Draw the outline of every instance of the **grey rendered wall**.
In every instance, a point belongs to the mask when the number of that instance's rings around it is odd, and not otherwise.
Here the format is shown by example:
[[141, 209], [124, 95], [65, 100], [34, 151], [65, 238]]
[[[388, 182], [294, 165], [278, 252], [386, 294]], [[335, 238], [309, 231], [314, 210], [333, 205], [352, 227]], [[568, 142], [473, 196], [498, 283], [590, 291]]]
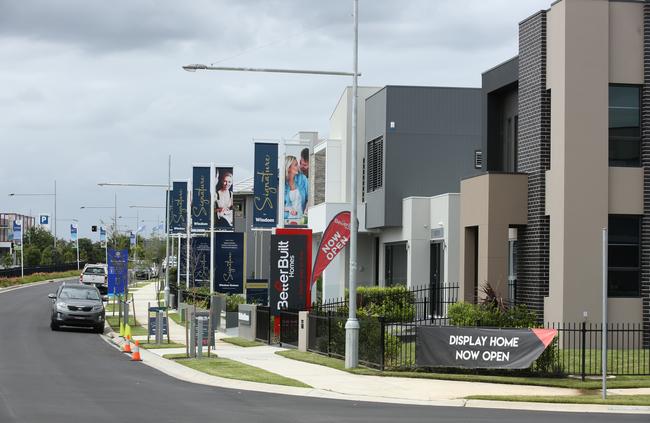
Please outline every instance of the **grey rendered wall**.
[[235, 232], [245, 232], [246, 244], [246, 278], [264, 278], [268, 279], [269, 275], [270, 231], [255, 231], [251, 230], [253, 222], [253, 196], [246, 194], [236, 194], [238, 198], [245, 197], [245, 206], [243, 218], [235, 216]]
[[[460, 182], [461, 178], [477, 174], [481, 171], [474, 168], [474, 151], [481, 148], [481, 89], [470, 88], [407, 87], [387, 86], [386, 133], [384, 148], [384, 167], [385, 217], [382, 227], [402, 226], [402, 199], [411, 196], [430, 196], [453, 192], [460, 192]], [[394, 128], [390, 128], [390, 123], [394, 122]]]
[[[383, 136], [385, 141], [386, 123], [386, 93], [387, 89], [383, 88], [366, 100], [365, 144], [378, 137]], [[367, 192], [367, 187], [363, 187], [366, 191], [365, 197], [366, 207], [366, 228], [375, 228], [384, 226], [385, 214], [385, 178], [384, 180], [384, 187], [373, 192]], [[384, 174], [385, 176], [386, 154], [386, 149], [384, 146]], [[366, 157], [367, 149], [364, 147], [364, 151], [358, 151]]]

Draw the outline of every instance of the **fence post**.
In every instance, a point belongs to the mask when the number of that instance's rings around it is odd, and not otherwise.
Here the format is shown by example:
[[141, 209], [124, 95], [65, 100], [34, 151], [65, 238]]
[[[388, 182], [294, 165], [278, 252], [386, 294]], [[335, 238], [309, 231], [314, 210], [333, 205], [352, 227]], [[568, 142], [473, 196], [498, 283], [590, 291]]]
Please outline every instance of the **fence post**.
[[385, 362], [385, 326], [384, 317], [380, 315], [379, 319], [380, 325], [380, 370], [384, 372]]
[[269, 306], [267, 319], [268, 327], [268, 331], [267, 344], [270, 345], [271, 345], [271, 336], [272, 330], [271, 328], [273, 324], [273, 320], [270, 306]]
[[331, 356], [331, 311], [327, 311], [327, 335], [328, 339], [327, 346], [327, 353], [328, 357]]
[[581, 379], [584, 383], [585, 379], [586, 354], [586, 323], [584, 320], [581, 325]]

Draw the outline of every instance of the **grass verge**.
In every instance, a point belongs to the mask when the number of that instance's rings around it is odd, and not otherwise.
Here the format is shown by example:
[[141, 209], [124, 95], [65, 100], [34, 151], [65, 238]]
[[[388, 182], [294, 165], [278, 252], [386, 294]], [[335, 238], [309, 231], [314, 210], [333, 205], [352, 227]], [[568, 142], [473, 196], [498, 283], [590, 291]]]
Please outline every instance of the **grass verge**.
[[264, 345], [263, 343], [256, 341], [252, 341], [239, 337], [232, 337], [228, 338], [224, 338], [222, 339], [223, 341], [237, 346], [244, 347], [255, 347]]
[[18, 277], [12, 278], [0, 278], [0, 288], [2, 288], [43, 281], [54, 279], [64, 278], [69, 277], [78, 277], [80, 273], [78, 270], [73, 270], [71, 271], [62, 272], [46, 273], [37, 273], [30, 275], [26, 276], [23, 278]]
[[172, 342], [168, 343], [166, 341], [160, 344], [156, 344], [154, 339], [153, 341], [153, 339], [148, 342], [146, 340], [140, 341], [139, 345], [143, 348], [148, 349], [156, 349], [179, 348], [184, 348], [185, 346], [184, 344]]
[[[147, 335], [147, 329], [137, 324], [133, 316], [129, 316], [129, 324], [131, 327], [131, 336]], [[115, 331], [119, 331], [119, 327], [118, 316], [106, 316], [106, 323]]]
[[185, 323], [181, 322], [181, 317], [179, 313], [168, 313], [168, 317], [172, 320], [177, 324], [183, 326], [185, 325], [183, 324]]
[[539, 402], [565, 404], [592, 404], [615, 405], [642, 406], [650, 406], [650, 395], [608, 395], [607, 399], [603, 400], [600, 395], [592, 394], [587, 395], [575, 396], [511, 396], [479, 395], [466, 397], [466, 399], [488, 400], [495, 401], [528, 402]]
[[[391, 377], [399, 377], [446, 380], [473, 382], [480, 382], [554, 387], [587, 390], [601, 389], [601, 380], [587, 380], [583, 382], [579, 379], [565, 378], [547, 378], [537, 377], [503, 376], [464, 374], [436, 373], [409, 371], [383, 371], [362, 367], [351, 369], [345, 369], [343, 360], [314, 353], [302, 352], [295, 350], [277, 351], [276, 354], [295, 360], [321, 365], [355, 374]], [[650, 376], [620, 376], [607, 382], [608, 388], [637, 388], [650, 387]]]
[[310, 388], [312, 387], [299, 381], [266, 371], [257, 367], [251, 366], [229, 359], [214, 357], [198, 359], [190, 359], [186, 358], [185, 354], [171, 354], [167, 355], [163, 355], [164, 358], [173, 359], [180, 364], [201, 372], [215, 376], [231, 379], [262, 383], [296, 387]]

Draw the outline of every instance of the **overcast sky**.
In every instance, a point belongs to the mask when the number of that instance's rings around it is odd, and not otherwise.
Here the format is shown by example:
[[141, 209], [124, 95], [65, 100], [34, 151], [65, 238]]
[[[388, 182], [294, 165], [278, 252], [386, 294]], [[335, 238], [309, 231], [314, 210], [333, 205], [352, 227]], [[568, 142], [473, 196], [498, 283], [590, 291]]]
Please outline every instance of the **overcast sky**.
[[[111, 206], [117, 192], [118, 215], [127, 217], [119, 222], [133, 228], [137, 212], [128, 205], [164, 206], [164, 193], [159, 189], [97, 187], [99, 181], [166, 183], [168, 154], [172, 155], [172, 179], [190, 178], [192, 162], [211, 162], [235, 165], [235, 181], [250, 176], [253, 163], [253, 138], [274, 139], [288, 138], [301, 130], [318, 131], [323, 138], [328, 136], [329, 118], [343, 89], [352, 79], [341, 77], [218, 72], [185, 73], [180, 66], [192, 63], [239, 66], [352, 71], [352, 0], [193, 0], [184, 2], [172, 0], [0, 0], [0, 210], [26, 213], [53, 213], [52, 197], [8, 197], [9, 193], [49, 193], [57, 180], [58, 236], [69, 240], [69, 219], [78, 218], [80, 236], [96, 239], [89, 226], [112, 217], [113, 209], [80, 210], [80, 206]], [[406, 85], [480, 87], [481, 72], [516, 55], [518, 22], [552, 3], [548, 0], [360, 0], [359, 66], [361, 86]], [[149, 228], [164, 217], [164, 209], [140, 209], [139, 216]]]

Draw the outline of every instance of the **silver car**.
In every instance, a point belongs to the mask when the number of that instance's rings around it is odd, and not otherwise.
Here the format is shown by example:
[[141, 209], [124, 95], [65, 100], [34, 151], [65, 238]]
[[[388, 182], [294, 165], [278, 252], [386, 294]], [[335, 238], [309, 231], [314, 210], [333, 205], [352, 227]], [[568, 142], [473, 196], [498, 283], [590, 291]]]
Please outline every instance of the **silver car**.
[[59, 287], [56, 293], [49, 294], [48, 297], [52, 300], [51, 311], [51, 330], [58, 330], [62, 326], [72, 326], [91, 327], [98, 333], [103, 333], [104, 329], [105, 315], [105, 311], [103, 303], [103, 298], [96, 287], [82, 284], [64, 284]]

